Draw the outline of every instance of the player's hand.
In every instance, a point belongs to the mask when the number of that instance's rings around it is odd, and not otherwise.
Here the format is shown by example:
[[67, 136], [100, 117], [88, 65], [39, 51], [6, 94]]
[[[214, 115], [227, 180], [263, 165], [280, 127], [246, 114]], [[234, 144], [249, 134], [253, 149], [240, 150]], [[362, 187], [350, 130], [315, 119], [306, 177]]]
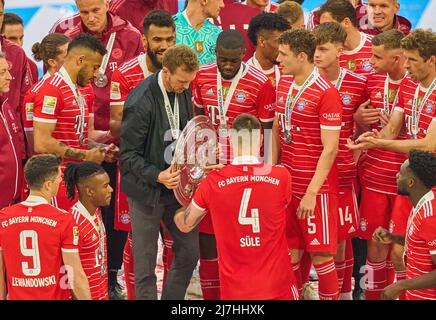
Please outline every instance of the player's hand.
[[402, 291], [401, 285], [401, 281], [390, 285], [384, 288], [381, 294], [381, 299], [384, 300], [396, 300], [401, 294], [403, 290]]
[[300, 202], [299, 206], [297, 210], [297, 218], [300, 219], [306, 219], [313, 216], [315, 207], [316, 205], [316, 194], [315, 194], [307, 192], [306, 193]]
[[392, 243], [392, 235], [385, 229], [381, 227], [378, 227], [374, 232], [372, 236], [373, 241], [383, 244], [388, 244]]
[[107, 146], [104, 148], [105, 152], [105, 158], [104, 160], [109, 163], [111, 163], [115, 162], [119, 159], [120, 151], [118, 147], [115, 144], [111, 143], [111, 144]]
[[379, 120], [383, 127], [384, 127], [388, 124], [390, 119], [390, 115], [388, 114], [383, 110], [381, 110], [379, 114]]
[[175, 165], [171, 163], [171, 166], [167, 169], [159, 173], [157, 181], [158, 182], [162, 184], [167, 188], [171, 190], [171, 189], [175, 189], [180, 181], [180, 170], [175, 170]]
[[90, 161], [94, 162], [98, 164], [101, 164], [105, 158], [105, 153], [104, 149], [99, 147], [95, 147], [86, 151], [85, 158], [86, 161]]
[[348, 138], [346, 146], [350, 149], [353, 150], [362, 150], [376, 147], [379, 139], [381, 138], [380, 132], [378, 130], [374, 129], [371, 131], [369, 131], [362, 134], [354, 141]]
[[355, 121], [360, 125], [363, 126], [369, 126], [378, 123], [379, 119], [379, 111], [375, 108], [372, 107], [370, 103], [370, 102], [369, 98], [367, 101], [360, 105], [356, 111], [353, 116]]

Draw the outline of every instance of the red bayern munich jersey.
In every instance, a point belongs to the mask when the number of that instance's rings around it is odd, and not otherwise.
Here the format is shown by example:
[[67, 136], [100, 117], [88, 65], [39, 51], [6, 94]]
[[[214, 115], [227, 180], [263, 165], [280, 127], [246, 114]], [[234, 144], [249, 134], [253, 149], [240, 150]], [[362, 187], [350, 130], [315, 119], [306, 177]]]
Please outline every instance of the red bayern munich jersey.
[[294, 281], [285, 234], [286, 216], [286, 208], [291, 198], [291, 178], [287, 170], [281, 166], [272, 166], [257, 162], [251, 157], [241, 157], [235, 159], [232, 165], [227, 166], [220, 170], [211, 172], [201, 183], [194, 196], [192, 204], [200, 209], [208, 210], [212, 218], [218, 249], [221, 294], [221, 299], [284, 299], [291, 294], [291, 287]]
[[0, 246], [6, 266], [9, 300], [57, 300], [69, 298], [68, 282], [65, 270], [62, 265], [62, 252], [69, 253], [78, 252], [77, 241], [78, 241], [77, 232], [72, 216], [66, 212], [48, 204], [46, 200], [40, 197], [29, 196], [26, 201], [3, 209], [0, 213]]
[[[341, 130], [342, 120], [342, 105], [339, 94], [332, 84], [317, 74], [316, 79], [302, 94], [296, 103], [291, 118], [291, 126], [292, 142], [289, 144], [285, 143], [284, 137], [285, 127], [285, 111], [287, 96], [293, 80], [292, 76], [282, 76], [278, 86], [276, 115], [279, 123], [279, 132], [281, 143], [281, 163], [290, 170], [292, 176], [293, 186], [293, 192], [298, 195], [304, 195], [308, 186], [314, 175], [318, 161], [323, 150], [323, 146], [321, 140], [321, 129], [336, 130]], [[321, 193], [338, 192], [338, 175], [336, 161], [319, 192]], [[299, 88], [295, 84], [292, 96], [294, 98]]]
[[34, 101], [37, 94], [39, 90], [44, 83], [45, 80], [50, 77], [50, 73], [46, 73], [38, 82], [34, 84], [24, 97], [23, 103], [22, 114], [22, 118], [24, 131], [33, 131], [33, 123], [34, 105]]
[[259, 70], [269, 78], [274, 88], [276, 88], [280, 79], [280, 77], [282, 73], [282, 69], [280, 65], [276, 65], [272, 68], [268, 70], [263, 70], [262, 68], [255, 57], [256, 56], [252, 56], [247, 62], [248, 65], [251, 65], [255, 67]]
[[123, 64], [117, 69], [113, 72], [111, 80], [110, 99], [110, 106], [122, 105], [123, 106], [126, 99], [131, 90], [147, 77], [152, 74], [148, 69], [146, 62], [146, 54], [142, 54], [130, 60]]
[[107, 256], [106, 233], [99, 208], [92, 216], [79, 200], [70, 210], [70, 211], [79, 230], [79, 253], [82, 265], [89, 282], [92, 300], [108, 300], [108, 284], [107, 261]]
[[374, 73], [374, 70], [370, 61], [372, 54], [372, 38], [374, 37], [361, 32], [361, 39], [360, 43], [357, 48], [351, 51], [344, 50], [340, 56], [340, 66], [361, 75], [367, 76], [372, 73]]
[[[346, 146], [348, 138], [352, 138], [354, 133], [354, 120], [353, 116], [358, 107], [365, 101], [365, 91], [366, 79], [364, 76], [358, 75], [344, 68], [340, 68], [346, 72], [344, 77], [340, 85], [339, 91], [343, 107], [342, 120], [342, 125], [339, 142], [339, 149], [337, 157], [337, 163], [339, 175], [339, 184], [340, 188], [351, 188], [357, 174], [357, 165], [354, 159], [354, 153]], [[333, 83], [337, 88], [337, 82]]]
[[[407, 158], [407, 154], [378, 148], [368, 149], [363, 166], [363, 177], [362, 182], [363, 186], [373, 191], [388, 194], [397, 195], [397, 185], [396, 176], [402, 164]], [[384, 110], [384, 88], [387, 74], [373, 74], [368, 77], [368, 82], [366, 92], [371, 102], [371, 106], [380, 110]], [[393, 105], [398, 93], [402, 80], [396, 81], [390, 80], [388, 88], [389, 112], [391, 114], [394, 107]], [[398, 139], [408, 139], [404, 133], [400, 133]], [[380, 123], [373, 127], [381, 130], [382, 127]]]
[[[260, 71], [254, 67], [243, 63], [241, 66], [245, 68], [239, 81], [230, 103], [226, 116], [228, 128], [231, 126], [235, 118], [241, 114], [246, 113], [256, 116], [261, 122], [271, 122], [274, 120], [275, 100], [275, 90], [268, 78]], [[201, 66], [193, 83], [194, 92], [193, 97], [194, 104], [198, 107], [204, 109], [205, 113], [212, 121], [217, 130], [220, 124], [218, 118], [219, 114], [217, 92], [217, 74], [218, 70], [216, 62]], [[223, 92], [225, 97], [232, 82], [222, 79]]]
[[[406, 79], [406, 80], [402, 82], [399, 94], [398, 104], [395, 108], [396, 111], [404, 112], [404, 120], [406, 125], [407, 131], [407, 136], [412, 139], [412, 114], [413, 102], [415, 91], [418, 85], [419, 84], [414, 82], [410, 79]], [[419, 118], [417, 138], [420, 139], [425, 138], [427, 131], [429, 127], [432, 122], [436, 122], [436, 90], [435, 89], [431, 95], [428, 98], [422, 110], [421, 116]], [[418, 105], [420, 105], [426, 91], [422, 90], [422, 86], [419, 92]]]
[[[80, 89], [83, 97], [84, 105], [84, 119], [82, 120], [79, 104], [71, 88], [75, 86], [63, 66], [60, 71], [56, 73], [46, 80], [39, 90], [35, 97], [34, 104], [34, 121], [48, 123], [57, 124], [52, 134], [54, 138], [70, 147], [81, 149], [88, 149], [88, 127], [89, 117], [93, 115], [93, 103], [94, 96], [90, 85]], [[83, 132], [83, 138], [81, 142], [81, 138], [80, 132]]]
[[[421, 207], [420, 202], [411, 214], [411, 224], [407, 229], [406, 238], [407, 236], [406, 249], [406, 270], [408, 279], [418, 277], [433, 271], [436, 267], [433, 263], [432, 259], [432, 255], [436, 255], [436, 202], [434, 192], [430, 191], [420, 201], [425, 202]], [[423, 290], [407, 290], [407, 300], [436, 300], [436, 288]]]

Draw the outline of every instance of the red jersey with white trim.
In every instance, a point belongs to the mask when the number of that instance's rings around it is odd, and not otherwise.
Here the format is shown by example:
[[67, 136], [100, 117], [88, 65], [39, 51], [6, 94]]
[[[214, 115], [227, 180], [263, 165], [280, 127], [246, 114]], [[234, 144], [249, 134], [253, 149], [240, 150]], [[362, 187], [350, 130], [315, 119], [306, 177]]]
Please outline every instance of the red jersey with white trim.
[[[404, 120], [406, 125], [407, 133], [406, 133], [409, 139], [413, 138], [412, 131], [412, 115], [414, 94], [418, 84], [409, 79], [407, 79], [402, 82], [399, 94], [398, 106], [394, 108], [397, 111], [404, 112]], [[419, 118], [417, 137], [419, 139], [425, 138], [428, 129], [431, 123], [436, 121], [436, 90], [435, 89], [426, 101]], [[427, 91], [421, 87], [418, 94], [418, 105], [420, 105]]]
[[[321, 129], [334, 130], [341, 131], [342, 117], [342, 105], [339, 93], [330, 82], [324, 79], [317, 73], [316, 79], [311, 85], [307, 87], [296, 102], [291, 117], [291, 129], [292, 141], [289, 145], [284, 141], [285, 123], [285, 112], [287, 96], [293, 80], [291, 76], [282, 76], [279, 83], [277, 93], [277, 104], [276, 113], [279, 123], [279, 134], [281, 142], [281, 163], [290, 170], [293, 183], [293, 190], [296, 195], [304, 195], [308, 186], [314, 175], [318, 161], [323, 149], [323, 145], [321, 139]], [[336, 161], [330, 171], [329, 175], [319, 191], [321, 193], [338, 192], [338, 175]], [[294, 98], [300, 88], [295, 85], [291, 96]]]
[[108, 284], [107, 261], [107, 256], [106, 233], [99, 208], [92, 216], [79, 200], [70, 210], [70, 211], [79, 230], [79, 253], [83, 269], [88, 279], [92, 300], [108, 300]]
[[280, 79], [280, 77], [282, 73], [282, 69], [280, 65], [276, 65], [272, 68], [268, 70], [264, 70], [260, 65], [255, 56], [252, 56], [247, 62], [248, 65], [251, 65], [256, 68], [264, 74], [269, 78], [274, 88], [276, 88]]
[[[270, 0], [267, 6], [265, 7], [264, 12], [269, 12], [273, 13], [277, 10], [278, 6], [278, 4], [274, 2], [271, 1], [273, 0]], [[242, 4], [247, 5], [247, 1], [243, 1]]]
[[68, 299], [69, 295], [67, 276], [62, 261], [62, 252], [69, 253], [78, 252], [78, 234], [72, 216], [65, 211], [56, 208], [40, 197], [30, 196], [26, 201], [3, 209], [0, 213], [0, 247], [6, 267], [9, 299], [14, 300], [51, 300]]
[[[418, 210], [415, 215], [412, 212], [410, 219], [412, 219], [410, 226], [407, 228], [406, 257], [406, 265], [407, 279], [415, 278], [434, 271], [436, 267], [433, 263], [432, 259], [432, 255], [436, 255], [436, 201], [434, 192], [430, 191], [420, 200], [427, 200]], [[436, 288], [423, 290], [407, 290], [407, 300], [436, 300]]]
[[361, 39], [359, 45], [354, 50], [348, 51], [344, 50], [339, 58], [340, 66], [361, 75], [367, 76], [372, 73], [374, 73], [374, 70], [370, 61], [372, 54], [372, 38], [374, 37], [361, 32]]
[[89, 117], [93, 115], [93, 107], [91, 103], [93, 98], [92, 89], [88, 86], [80, 90], [82, 94], [82, 98], [84, 109], [83, 115], [81, 112], [80, 102], [73, 91], [75, 87], [65, 69], [61, 67], [61, 70], [48, 78], [40, 88], [38, 92], [35, 96], [34, 105], [34, 115], [33, 120], [38, 122], [56, 124], [55, 129], [52, 134], [54, 138], [70, 147], [81, 149], [88, 149], [88, 125]]
[[211, 216], [217, 241], [221, 291], [221, 299], [283, 299], [290, 294], [294, 278], [288, 252], [285, 232], [286, 220], [286, 208], [291, 199], [291, 176], [283, 166], [272, 166], [254, 161], [252, 157], [241, 157], [235, 159], [234, 164], [226, 166], [221, 170], [211, 172], [202, 182], [196, 192], [192, 204], [198, 208], [207, 210]]
[[[343, 68], [340, 69], [346, 72], [339, 89], [341, 99], [343, 108], [342, 119], [342, 125], [339, 142], [339, 149], [337, 157], [337, 163], [339, 175], [339, 184], [340, 188], [344, 188], [351, 189], [357, 173], [357, 165], [354, 159], [354, 153], [346, 146], [348, 138], [352, 138], [354, 133], [354, 120], [353, 116], [358, 107], [365, 101], [365, 92], [366, 78]], [[334, 83], [335, 87], [338, 84]]]
[[126, 99], [131, 90], [147, 77], [152, 74], [148, 69], [146, 62], [146, 54], [142, 54], [130, 60], [123, 64], [117, 69], [116, 69], [112, 75], [111, 83], [110, 96], [110, 105], [121, 105], [123, 106]]
[[45, 80], [51, 76], [47, 72], [38, 82], [34, 84], [24, 97], [23, 103], [22, 114], [23, 125], [24, 131], [33, 131], [33, 124], [34, 104], [35, 98], [39, 90], [44, 83]]
[[[362, 185], [370, 190], [386, 194], [397, 195], [397, 185], [396, 176], [402, 164], [407, 158], [407, 154], [378, 148], [368, 149], [363, 166], [363, 174]], [[366, 92], [371, 102], [372, 107], [380, 110], [384, 110], [384, 88], [387, 74], [373, 74], [368, 77], [368, 82]], [[396, 81], [390, 80], [388, 86], [389, 114], [392, 113], [394, 101], [398, 99], [397, 96], [402, 80]], [[400, 133], [398, 139], [408, 139], [404, 133]], [[373, 127], [382, 130], [381, 122]]]

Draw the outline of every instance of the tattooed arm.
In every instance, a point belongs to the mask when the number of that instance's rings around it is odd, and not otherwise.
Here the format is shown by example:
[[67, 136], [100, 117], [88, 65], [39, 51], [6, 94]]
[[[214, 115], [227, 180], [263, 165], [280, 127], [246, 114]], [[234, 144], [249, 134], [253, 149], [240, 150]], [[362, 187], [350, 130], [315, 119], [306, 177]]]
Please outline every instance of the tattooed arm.
[[183, 207], [176, 211], [176, 213], [174, 217], [174, 221], [176, 225], [182, 232], [187, 233], [196, 227], [207, 213], [207, 211], [199, 208], [191, 203], [188, 207]]

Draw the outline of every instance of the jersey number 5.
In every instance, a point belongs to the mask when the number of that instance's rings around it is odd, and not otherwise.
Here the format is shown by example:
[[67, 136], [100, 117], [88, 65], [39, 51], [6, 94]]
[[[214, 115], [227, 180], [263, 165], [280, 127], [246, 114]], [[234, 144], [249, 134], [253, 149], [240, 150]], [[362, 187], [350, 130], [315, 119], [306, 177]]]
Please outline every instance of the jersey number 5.
[[239, 224], [244, 225], [252, 225], [252, 229], [253, 233], [259, 233], [260, 231], [259, 216], [259, 210], [256, 208], [251, 209], [251, 217], [247, 217], [247, 209], [251, 194], [252, 189], [247, 187], [244, 191], [240, 206], [238, 220]]
[[[32, 257], [32, 264], [33, 268], [29, 268], [29, 262], [21, 262], [22, 267], [22, 271], [25, 276], [38, 276], [41, 271], [41, 267], [39, 251], [38, 242], [38, 235], [36, 231], [32, 230], [23, 230], [20, 234], [20, 249], [22, 255], [28, 257]], [[27, 244], [29, 238], [31, 243], [28, 248]]]

